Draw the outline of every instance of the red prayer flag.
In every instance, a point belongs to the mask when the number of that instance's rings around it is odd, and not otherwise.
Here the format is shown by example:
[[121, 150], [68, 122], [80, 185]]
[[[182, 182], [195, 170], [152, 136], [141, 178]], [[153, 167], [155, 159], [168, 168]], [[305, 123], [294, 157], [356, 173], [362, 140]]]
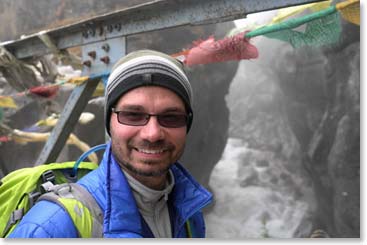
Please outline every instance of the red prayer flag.
[[29, 92], [36, 95], [46, 98], [49, 98], [47, 99], [54, 97], [57, 93], [59, 89], [59, 86], [57, 85], [53, 85], [49, 86], [40, 86], [34, 87], [29, 89]]
[[194, 41], [192, 48], [173, 55], [172, 56], [177, 58], [183, 60], [184, 64], [190, 66], [200, 64], [206, 64], [234, 60], [249, 59], [253, 59], [258, 57], [258, 51], [256, 47], [250, 43], [250, 39], [245, 37], [244, 36], [246, 32], [242, 32], [234, 36], [215, 41], [214, 36], [210, 36], [207, 40], [202, 40]]
[[8, 136], [0, 136], [0, 142], [7, 142], [11, 140]]

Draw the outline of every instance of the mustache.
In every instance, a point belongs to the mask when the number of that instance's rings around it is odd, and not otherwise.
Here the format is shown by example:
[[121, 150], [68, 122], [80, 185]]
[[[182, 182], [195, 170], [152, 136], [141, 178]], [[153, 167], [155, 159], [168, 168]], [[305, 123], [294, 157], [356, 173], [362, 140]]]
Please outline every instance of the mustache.
[[127, 145], [132, 148], [142, 148], [154, 150], [161, 149], [169, 150], [173, 150], [175, 147], [173, 144], [164, 140], [159, 140], [154, 142], [146, 141], [148, 140], [143, 140], [138, 142], [134, 141], [129, 141]]

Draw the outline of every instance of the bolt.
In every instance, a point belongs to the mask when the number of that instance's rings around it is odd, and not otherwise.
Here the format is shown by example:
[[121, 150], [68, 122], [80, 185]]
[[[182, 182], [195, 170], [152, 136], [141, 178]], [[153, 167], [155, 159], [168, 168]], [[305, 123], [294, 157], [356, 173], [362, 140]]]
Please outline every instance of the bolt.
[[112, 32], [113, 30], [113, 26], [111, 25], [107, 25], [107, 30], [108, 32]]
[[95, 29], [89, 29], [88, 32], [92, 37], [95, 36]]
[[83, 30], [82, 35], [84, 38], [88, 38], [88, 32], [87, 31], [84, 31]]
[[88, 55], [89, 56], [94, 59], [96, 58], [96, 52], [95, 51], [91, 51], [87, 53]]
[[109, 44], [107, 43], [106, 43], [102, 45], [102, 49], [106, 52], [109, 52], [110, 48]]
[[104, 32], [104, 30], [103, 26], [100, 26], [99, 29], [99, 36], [102, 36]]
[[105, 56], [99, 59], [106, 64], [109, 64], [110, 60], [111, 59], [107, 56]]
[[87, 60], [83, 62], [83, 66], [84, 65], [88, 67], [91, 67], [91, 61], [89, 60]]
[[122, 30], [121, 29], [121, 23], [117, 23], [116, 25], [115, 23], [115, 29], [118, 31]]

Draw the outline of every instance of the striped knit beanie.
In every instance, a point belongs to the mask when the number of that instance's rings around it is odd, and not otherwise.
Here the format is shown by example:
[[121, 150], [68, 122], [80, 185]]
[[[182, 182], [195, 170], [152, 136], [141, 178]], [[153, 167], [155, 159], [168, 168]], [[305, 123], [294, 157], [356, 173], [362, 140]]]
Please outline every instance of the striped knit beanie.
[[105, 104], [105, 124], [108, 134], [110, 134], [110, 123], [111, 109], [122, 95], [132, 89], [142, 86], [161, 86], [169, 89], [176, 93], [183, 101], [186, 107], [187, 112], [189, 116], [189, 121], [187, 127], [187, 133], [191, 126], [193, 117], [192, 106], [193, 95], [192, 88], [180, 62], [170, 56], [163, 53], [151, 50], [141, 50], [130, 53], [119, 60], [114, 66], [108, 79], [106, 87]]

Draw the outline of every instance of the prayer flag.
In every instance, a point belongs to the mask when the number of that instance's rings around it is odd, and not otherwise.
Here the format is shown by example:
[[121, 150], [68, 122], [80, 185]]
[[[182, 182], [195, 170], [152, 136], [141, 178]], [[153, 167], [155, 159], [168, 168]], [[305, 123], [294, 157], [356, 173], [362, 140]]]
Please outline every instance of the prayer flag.
[[340, 13], [343, 18], [349, 22], [353, 23], [357, 25], [360, 25], [360, 1], [358, 0], [350, 0], [346, 1], [336, 4], [336, 8]]
[[80, 85], [88, 80], [90, 78], [87, 76], [83, 76], [81, 77], [77, 77], [69, 79], [67, 82], [70, 83], [77, 85]]
[[[288, 20], [281, 23], [263, 27], [245, 34], [246, 37], [251, 38], [260, 35], [264, 35], [270, 38], [278, 39], [284, 41], [289, 42], [293, 47], [297, 48], [303, 46], [309, 46], [316, 47], [328, 44], [332, 44], [338, 42], [341, 33], [341, 29], [339, 15], [334, 5], [326, 9], [303, 17]], [[301, 27], [305, 27], [303, 31], [295, 29]]]
[[301, 13], [307, 10], [311, 10], [312, 12], [316, 12], [325, 9], [329, 7], [331, 3], [331, 0], [327, 1], [324, 1], [316, 3], [304, 4], [305, 5], [296, 6], [285, 8], [280, 9], [278, 12], [277, 16], [275, 16], [272, 20], [271, 24], [279, 23], [290, 17]]
[[0, 142], [7, 142], [11, 140], [9, 136], [0, 136]]
[[29, 90], [30, 93], [44, 98], [48, 98], [48, 99], [53, 97], [56, 96], [57, 93], [59, 89], [59, 86], [57, 85], [50, 85], [46, 86], [39, 86], [31, 88]]
[[14, 101], [12, 97], [6, 96], [0, 96], [0, 107], [11, 108], [17, 108], [17, 106]]
[[193, 42], [194, 46], [192, 48], [176, 54], [173, 54], [172, 56], [182, 60], [185, 64], [189, 66], [201, 64], [205, 64], [228, 61], [230, 60], [253, 59], [258, 57], [258, 51], [256, 47], [251, 44], [249, 38], [244, 37], [244, 31], [234, 36], [228, 37], [216, 41], [212, 35], [206, 40], [200, 40]]

